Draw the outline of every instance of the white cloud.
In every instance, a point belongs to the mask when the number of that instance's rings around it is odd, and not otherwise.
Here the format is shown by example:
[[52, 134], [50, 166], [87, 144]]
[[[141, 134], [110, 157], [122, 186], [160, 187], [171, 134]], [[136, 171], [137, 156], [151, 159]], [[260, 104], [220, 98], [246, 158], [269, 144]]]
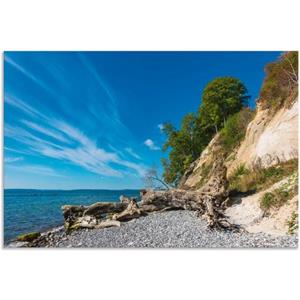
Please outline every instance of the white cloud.
[[147, 139], [144, 143], [148, 148], [149, 146], [149, 149], [154, 150], [159, 150], [161, 149], [157, 146], [155, 144], [151, 139]]
[[12, 163], [23, 160], [23, 157], [5, 157], [4, 161], [6, 162], [4, 163]]
[[158, 129], [159, 127], [160, 132], [163, 132], [164, 126], [163, 124], [158, 124]]

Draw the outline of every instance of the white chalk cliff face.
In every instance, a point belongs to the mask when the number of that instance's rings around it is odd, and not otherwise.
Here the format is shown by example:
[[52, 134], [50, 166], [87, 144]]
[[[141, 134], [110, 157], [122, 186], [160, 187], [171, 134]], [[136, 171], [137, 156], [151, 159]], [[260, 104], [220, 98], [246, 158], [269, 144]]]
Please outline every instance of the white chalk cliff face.
[[186, 189], [191, 189], [195, 190], [201, 187], [202, 183], [211, 175], [213, 163], [221, 150], [218, 140], [219, 138], [219, 134], [212, 139], [208, 145], [203, 151], [198, 159], [194, 162], [191, 165], [181, 180], [179, 187]]
[[235, 159], [228, 167], [228, 171], [229, 173], [238, 166], [243, 164], [250, 168], [256, 165], [263, 167], [266, 167], [286, 161], [291, 159], [298, 158], [298, 100], [298, 98], [290, 108], [282, 108], [272, 117], [270, 117], [270, 110], [261, 110], [259, 106], [258, 107], [256, 116], [248, 126], [245, 138], [238, 150]]
[[[254, 119], [248, 125], [245, 138], [235, 152], [230, 155], [231, 159], [226, 159], [227, 173], [229, 176], [239, 165], [245, 165], [250, 169], [256, 166], [265, 168], [291, 159], [298, 158], [298, 97], [291, 106], [282, 108], [272, 115], [268, 109], [262, 110], [258, 102], [257, 112]], [[208, 175], [210, 167], [220, 152], [218, 135], [214, 137], [198, 159], [192, 164], [183, 177], [180, 184], [180, 188], [191, 189], [197, 189], [204, 177]]]
[[[293, 159], [298, 158], [298, 98], [296, 98], [293, 104], [289, 107], [283, 107], [272, 115], [269, 109], [262, 110], [258, 102], [257, 112], [254, 119], [248, 125], [245, 137], [240, 146], [234, 152], [229, 155], [225, 161], [227, 169], [227, 176], [231, 174], [238, 166], [244, 165], [250, 169], [256, 166], [264, 168]], [[247, 196], [239, 196], [237, 203], [228, 208], [225, 213], [229, 218], [232, 223], [241, 224], [248, 232], [263, 232], [271, 234], [282, 235], [286, 234], [287, 230], [287, 222], [295, 211], [297, 211], [298, 199], [298, 194], [292, 199], [287, 201], [280, 209], [274, 211], [268, 216], [264, 216], [264, 212], [260, 207], [260, 199], [266, 191], [270, 191], [289, 178], [286, 178], [281, 182], [276, 183], [267, 190], [263, 191]], [[220, 153], [220, 146], [217, 135], [210, 143], [202, 153], [200, 157], [192, 164], [183, 177], [181, 183], [180, 188], [197, 190], [202, 181], [210, 174], [211, 167], [213, 163], [218, 157]]]
[[267, 192], [271, 192], [289, 182], [289, 178], [296, 176], [293, 173], [291, 176], [276, 183], [266, 190], [244, 197], [238, 196], [232, 198], [233, 202], [237, 201], [238, 204], [234, 204], [225, 210], [225, 214], [231, 223], [238, 224], [240, 225], [248, 231], [253, 233], [262, 232], [275, 235], [285, 235], [288, 230], [288, 222], [291, 218], [293, 212], [297, 212], [298, 202], [298, 195], [295, 196], [278, 209], [272, 209], [267, 216], [260, 206], [260, 198]]
[[[258, 104], [256, 116], [248, 125], [245, 138], [235, 153], [230, 155], [233, 159], [226, 160], [226, 165], [228, 169], [228, 176], [240, 165], [245, 165], [250, 169], [256, 166], [265, 168], [291, 159], [298, 158], [298, 97], [291, 107], [286, 107], [282, 108], [273, 116], [268, 109], [262, 110]], [[193, 163], [183, 178], [180, 187], [196, 189], [201, 181], [203, 176], [208, 176], [207, 172], [202, 172], [205, 168], [209, 167], [218, 155], [219, 150], [218, 134], [209, 144], [202, 153], [198, 160]]]

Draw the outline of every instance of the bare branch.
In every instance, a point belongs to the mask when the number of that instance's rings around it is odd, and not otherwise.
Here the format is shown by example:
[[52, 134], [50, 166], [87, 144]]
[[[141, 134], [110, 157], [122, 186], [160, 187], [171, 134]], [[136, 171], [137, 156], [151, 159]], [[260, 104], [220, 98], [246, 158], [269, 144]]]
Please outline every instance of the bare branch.
[[286, 56], [285, 58], [288, 62], [293, 72], [292, 73], [298, 82], [298, 77], [296, 72], [289, 58]]
[[144, 177], [144, 181], [147, 187], [155, 188], [155, 182], [159, 182], [162, 185], [167, 189], [169, 190], [169, 186], [158, 176], [158, 174], [157, 170], [155, 166], [154, 166], [147, 170], [147, 171]]

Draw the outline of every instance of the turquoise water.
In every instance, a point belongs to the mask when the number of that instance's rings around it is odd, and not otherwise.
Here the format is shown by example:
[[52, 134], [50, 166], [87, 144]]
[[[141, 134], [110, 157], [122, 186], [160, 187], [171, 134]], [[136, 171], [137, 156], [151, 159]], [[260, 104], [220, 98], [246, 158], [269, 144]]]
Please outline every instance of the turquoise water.
[[6, 242], [17, 237], [18, 235], [34, 231], [41, 231], [63, 224], [63, 217], [61, 211], [61, 206], [66, 204], [81, 205], [88, 205], [100, 201], [119, 201], [120, 195], [132, 196], [139, 197], [139, 190], [73, 190], [69, 191], [55, 190], [19, 190], [10, 189], [4, 191], [4, 241]]

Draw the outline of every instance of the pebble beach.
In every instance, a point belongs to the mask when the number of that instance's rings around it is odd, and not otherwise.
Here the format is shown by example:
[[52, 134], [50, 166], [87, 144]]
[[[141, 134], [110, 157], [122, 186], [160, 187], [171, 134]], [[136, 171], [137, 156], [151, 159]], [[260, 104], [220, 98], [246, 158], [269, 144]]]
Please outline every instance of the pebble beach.
[[[36, 247], [49, 248], [298, 248], [298, 235], [293, 235], [277, 236], [258, 233], [255, 234], [244, 232], [221, 231], [208, 229], [205, 221], [197, 217], [195, 212], [181, 210], [159, 213], [155, 213], [124, 223], [119, 227], [114, 227], [102, 229], [82, 229], [66, 234], [63, 227], [59, 227], [41, 234], [46, 238]], [[19, 242], [12, 242], [5, 246], [11, 248], [20, 247], [28, 247], [28, 244]]]

